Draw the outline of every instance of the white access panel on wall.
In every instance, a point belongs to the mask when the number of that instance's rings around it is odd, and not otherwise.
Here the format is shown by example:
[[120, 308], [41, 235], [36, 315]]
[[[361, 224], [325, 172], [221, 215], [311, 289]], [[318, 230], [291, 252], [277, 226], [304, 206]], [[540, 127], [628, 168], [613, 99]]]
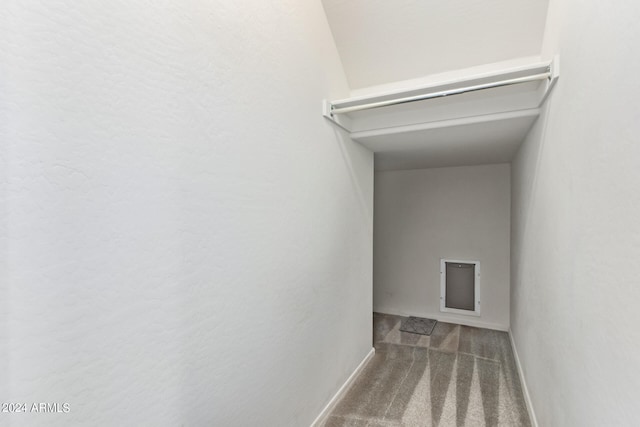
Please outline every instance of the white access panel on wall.
[[461, 260], [441, 259], [441, 265], [440, 269], [441, 283], [440, 311], [459, 314], [480, 316], [480, 261], [475, 261]]

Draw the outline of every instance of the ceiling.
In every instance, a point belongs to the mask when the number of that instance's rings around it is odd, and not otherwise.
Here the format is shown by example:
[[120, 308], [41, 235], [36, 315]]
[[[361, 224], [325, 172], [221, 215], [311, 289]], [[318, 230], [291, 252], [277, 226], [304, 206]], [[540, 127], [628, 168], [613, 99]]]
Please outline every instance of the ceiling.
[[538, 115], [537, 111], [532, 110], [518, 116], [501, 118], [494, 120], [473, 122], [449, 127], [434, 127], [401, 133], [390, 138], [383, 135], [353, 139], [375, 152], [375, 170], [394, 170], [502, 163], [510, 162]]
[[324, 7], [351, 89], [355, 89], [422, 77], [428, 75], [529, 56], [539, 55], [543, 38], [548, 0], [322, 0]]

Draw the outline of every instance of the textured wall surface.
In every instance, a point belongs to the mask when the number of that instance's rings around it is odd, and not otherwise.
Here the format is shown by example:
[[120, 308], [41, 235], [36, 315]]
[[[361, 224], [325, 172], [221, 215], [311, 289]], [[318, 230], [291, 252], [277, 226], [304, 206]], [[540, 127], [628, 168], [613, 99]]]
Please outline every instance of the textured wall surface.
[[539, 54], [544, 30], [548, 0], [453, 0], [449, 1], [427, 0], [322, 0], [351, 88], [362, 88], [444, 72]]
[[0, 425], [19, 426], [204, 426], [308, 426], [371, 348], [372, 153], [342, 138], [321, 116], [321, 99], [344, 97], [349, 93], [320, 1], [184, 1], [5, 1], [0, 12], [0, 270], [1, 287], [0, 308], [0, 401], [70, 403], [69, 414], [0, 414]]
[[636, 426], [640, 417], [639, 395], [640, 385], [640, 312], [637, 307], [640, 296], [638, 273], [640, 261], [640, 147], [638, 143], [640, 100], [640, 57], [636, 54], [640, 40], [640, 3], [628, 0], [611, 3], [572, 0], [551, 2], [544, 55], [560, 53], [561, 76], [544, 114], [538, 121], [515, 159], [512, 171], [512, 330], [537, 417], [540, 426]]
[[[510, 168], [508, 164], [378, 172], [375, 175], [374, 268], [374, 310], [384, 313], [422, 316], [456, 322], [480, 324], [484, 326], [506, 330], [509, 326]], [[440, 312], [440, 258], [481, 261], [481, 317]]]

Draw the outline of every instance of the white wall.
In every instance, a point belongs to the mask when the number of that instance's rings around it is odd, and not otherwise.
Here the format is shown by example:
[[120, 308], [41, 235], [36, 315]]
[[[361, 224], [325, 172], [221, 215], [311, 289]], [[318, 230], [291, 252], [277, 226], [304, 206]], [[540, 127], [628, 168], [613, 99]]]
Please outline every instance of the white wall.
[[539, 426], [636, 426], [640, 417], [640, 334], [639, 287], [640, 248], [640, 147], [638, 143], [640, 100], [640, 57], [636, 54], [640, 41], [640, 3], [630, 0], [607, 3], [591, 0], [551, 1], [544, 54], [548, 56], [560, 52], [561, 77], [544, 113], [515, 158], [512, 171], [512, 328]]
[[[404, 315], [414, 315], [507, 330], [509, 325], [510, 168], [508, 164], [380, 172], [375, 173], [374, 266], [374, 311]], [[481, 264], [481, 316], [477, 317], [440, 312], [440, 258], [471, 260], [478, 260]]]
[[0, 402], [69, 402], [69, 414], [0, 414], [0, 424], [20, 426], [139, 426], [143, 425], [308, 426], [371, 348], [372, 153], [342, 138], [321, 116], [321, 99], [347, 97], [348, 89], [320, 2], [279, 1], [85, 2], [22, 0], [5, 2], [0, 13], [0, 185], [1, 352]]
[[522, 57], [539, 54], [544, 29], [548, 0], [520, 0], [446, 1], [424, 0], [322, 0], [351, 88], [359, 88], [382, 84]]

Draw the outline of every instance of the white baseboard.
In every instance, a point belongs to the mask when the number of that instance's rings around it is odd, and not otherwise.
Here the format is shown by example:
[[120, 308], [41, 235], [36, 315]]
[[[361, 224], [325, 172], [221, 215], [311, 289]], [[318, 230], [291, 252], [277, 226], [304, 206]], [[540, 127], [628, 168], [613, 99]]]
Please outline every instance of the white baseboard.
[[508, 332], [509, 330], [509, 326], [500, 324], [485, 322], [476, 319], [478, 318], [470, 316], [466, 318], [462, 316], [448, 316], [447, 314], [439, 313], [438, 314], [428, 313], [400, 312], [396, 310], [374, 309], [374, 312], [399, 316], [410, 316], [434, 319], [441, 322], [457, 324], [474, 327], [483, 328]]
[[539, 427], [528, 389], [521, 364], [520, 360], [512, 333], [511, 329], [509, 329], [509, 335], [510, 341], [516, 364], [522, 387], [524, 395], [525, 401], [532, 425], [534, 427]]
[[339, 401], [346, 393], [367, 364], [373, 357], [375, 353], [375, 349], [373, 347], [361, 362], [324, 408], [311, 425], [311, 427], [319, 427], [324, 420], [331, 412]]

